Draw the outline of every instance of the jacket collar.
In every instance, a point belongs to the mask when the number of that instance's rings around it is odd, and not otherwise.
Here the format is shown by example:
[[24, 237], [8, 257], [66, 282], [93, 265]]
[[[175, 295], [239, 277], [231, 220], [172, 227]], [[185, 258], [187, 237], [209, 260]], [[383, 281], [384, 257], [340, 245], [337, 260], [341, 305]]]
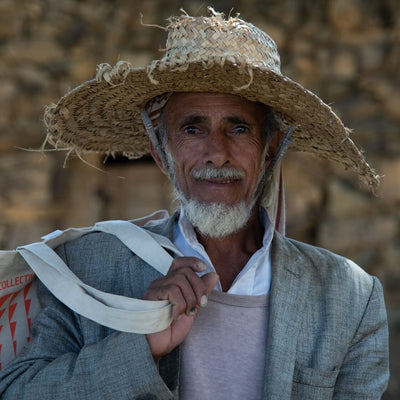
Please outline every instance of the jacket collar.
[[173, 240], [173, 235], [174, 225], [177, 220], [178, 220], [179, 216], [179, 212], [177, 210], [173, 215], [166, 219], [162, 222], [153, 226], [149, 227], [148, 230], [154, 233], [167, 238], [171, 241]]

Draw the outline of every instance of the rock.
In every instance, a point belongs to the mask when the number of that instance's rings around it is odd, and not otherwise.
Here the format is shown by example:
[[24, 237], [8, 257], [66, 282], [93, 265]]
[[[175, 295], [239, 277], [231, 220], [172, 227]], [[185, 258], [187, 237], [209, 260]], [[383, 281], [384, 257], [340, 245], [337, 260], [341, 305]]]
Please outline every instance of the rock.
[[359, 67], [358, 65], [358, 61], [357, 57], [354, 53], [349, 50], [342, 50], [344, 51], [337, 52], [334, 56], [332, 60], [332, 73], [334, 77], [341, 79], [348, 80], [353, 78], [357, 72]]
[[345, 32], [353, 30], [359, 28], [362, 22], [362, 18], [361, 9], [358, 0], [336, 0], [330, 2], [328, 7], [329, 17], [330, 21], [335, 28], [339, 31]]
[[[329, 219], [339, 219], [349, 217], [359, 216], [364, 217], [370, 213], [371, 207], [371, 200], [364, 192], [355, 191], [353, 187], [338, 180], [333, 180], [329, 185], [328, 189], [327, 200], [324, 213], [329, 216]], [[347, 239], [351, 241], [352, 237]]]
[[318, 235], [318, 245], [329, 249], [335, 252], [342, 254], [346, 252], [365, 248], [378, 249], [385, 244], [389, 243], [397, 238], [398, 230], [398, 221], [389, 215], [368, 216], [368, 218], [361, 216], [342, 218], [335, 218], [329, 217], [322, 221]]
[[10, 65], [29, 63], [44, 65], [49, 65], [58, 62], [66, 62], [64, 53], [62, 48], [56, 44], [53, 38], [45, 37], [36, 37], [31, 40], [24, 40], [20, 39], [14, 42], [12, 46], [8, 46], [5, 52], [6, 59]]
[[23, 3], [15, 2], [11, 0], [2, 0], [0, 3], [0, 41], [8, 40], [19, 35], [22, 29], [23, 23]]

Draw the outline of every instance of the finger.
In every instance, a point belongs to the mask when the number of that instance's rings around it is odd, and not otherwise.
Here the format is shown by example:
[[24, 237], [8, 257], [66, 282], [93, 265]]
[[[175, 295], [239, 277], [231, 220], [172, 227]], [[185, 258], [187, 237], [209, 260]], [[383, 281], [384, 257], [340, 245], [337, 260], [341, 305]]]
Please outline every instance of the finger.
[[[192, 306], [188, 312], [193, 313], [193, 306], [202, 306], [202, 301], [204, 304], [204, 297], [208, 294], [206, 286], [202, 278], [201, 278], [193, 271], [189, 269], [181, 269], [182, 273], [186, 278], [190, 286], [180, 286], [186, 300], [188, 306]], [[193, 294], [195, 297], [193, 300]], [[195, 304], [192, 302], [195, 301]]]
[[[178, 284], [185, 298], [188, 307], [186, 313], [193, 313], [194, 307], [196, 305], [200, 306], [202, 297], [206, 294], [206, 289], [203, 282], [195, 272], [204, 272], [207, 268], [207, 265], [200, 259], [193, 257], [180, 257], [175, 259], [166, 277], [168, 279], [173, 279], [174, 283]], [[186, 280], [181, 277], [180, 274], [185, 276]]]
[[185, 313], [188, 307], [188, 306], [179, 285], [172, 281], [172, 278], [168, 283], [164, 277], [159, 279], [152, 282], [144, 294], [143, 297], [144, 300], [168, 300], [173, 307], [173, 319], [175, 319], [181, 314]]
[[189, 268], [182, 268], [177, 270], [165, 277], [160, 278], [152, 282], [144, 294], [143, 298], [146, 300], [168, 300], [173, 304], [179, 305], [179, 311], [184, 307], [187, 314], [191, 312], [193, 307], [200, 303], [201, 297], [205, 294], [206, 290], [204, 283], [197, 275], [194, 271]]
[[171, 283], [179, 287], [186, 304], [186, 314], [189, 315], [193, 312], [195, 308], [200, 302], [201, 296], [205, 293], [206, 289], [204, 284], [201, 279], [197, 276], [195, 272], [187, 268], [177, 273], [170, 279]]
[[200, 279], [194, 272], [189, 269], [182, 269], [174, 280], [174, 284], [178, 285], [186, 302], [186, 315], [190, 316], [195, 314], [199, 307], [203, 307], [207, 305], [208, 300], [208, 296], [214, 288], [218, 282], [219, 276], [214, 272], [203, 275]]
[[144, 295], [144, 299], [150, 300], [154, 299], [163, 300], [169, 300], [174, 307], [174, 317], [184, 313], [189, 316], [194, 314], [199, 306], [204, 306], [207, 302], [207, 296], [211, 291], [218, 280], [218, 278], [215, 273], [210, 274], [215, 278], [205, 278], [205, 282], [215, 282], [214, 284], [210, 283], [211, 287], [207, 288], [203, 280], [196, 274], [195, 269], [204, 269], [208, 267], [199, 259], [192, 257], [182, 257], [175, 260], [167, 275], [152, 282]]
[[173, 261], [169, 270], [168, 273], [175, 271], [182, 268], [189, 268], [196, 272], [202, 272], [206, 271], [208, 267], [207, 267], [206, 263], [199, 259], [195, 257], [178, 257], [173, 260]]
[[173, 320], [176, 320], [187, 311], [188, 306], [184, 297], [179, 287], [180, 286], [175, 285], [166, 290], [166, 295], [162, 296], [166, 299], [172, 304], [172, 316]]
[[174, 316], [184, 313], [188, 315], [193, 314], [197, 305], [200, 305], [200, 301], [206, 290], [204, 283], [190, 268], [182, 268], [169, 275], [168, 277], [164, 277], [152, 282], [149, 287], [144, 296], [144, 299], [149, 300], [153, 299], [162, 300], [168, 300], [174, 307]]
[[214, 289], [218, 282], [219, 281], [219, 277], [217, 273], [211, 272], [204, 275], [200, 278], [203, 282], [206, 290], [206, 294], [209, 295], [213, 289]]
[[205, 287], [205, 293], [202, 297], [200, 303], [201, 306], [204, 307], [207, 305], [208, 296], [215, 287], [219, 281], [219, 277], [216, 273], [212, 272], [204, 275], [200, 278], [202, 280]]

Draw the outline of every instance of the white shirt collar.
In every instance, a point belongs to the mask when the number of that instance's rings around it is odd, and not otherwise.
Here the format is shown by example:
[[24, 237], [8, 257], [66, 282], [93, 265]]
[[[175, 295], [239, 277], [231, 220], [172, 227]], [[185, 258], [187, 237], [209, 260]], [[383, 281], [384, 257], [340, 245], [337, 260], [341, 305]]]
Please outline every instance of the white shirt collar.
[[[269, 293], [271, 277], [271, 271], [270, 250], [273, 234], [273, 229], [268, 216], [267, 212], [264, 208], [260, 208], [260, 215], [261, 221], [264, 227], [263, 246], [253, 254], [241, 272], [237, 276], [227, 293], [242, 295], [260, 295]], [[196, 257], [201, 259], [209, 266], [206, 272], [215, 272], [213, 265], [204, 248], [198, 241], [194, 229], [183, 213], [181, 211], [179, 219], [174, 226], [174, 234], [173, 241], [176, 247], [186, 256]], [[222, 291], [220, 283], [217, 284], [216, 290]]]

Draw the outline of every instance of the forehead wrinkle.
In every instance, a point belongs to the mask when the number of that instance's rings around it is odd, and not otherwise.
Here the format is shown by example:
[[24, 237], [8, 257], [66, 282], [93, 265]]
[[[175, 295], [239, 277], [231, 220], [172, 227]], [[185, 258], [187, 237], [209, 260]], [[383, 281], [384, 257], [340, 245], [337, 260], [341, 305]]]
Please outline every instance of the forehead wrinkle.
[[228, 116], [223, 118], [224, 121], [227, 122], [234, 124], [240, 124], [255, 125], [247, 119], [239, 116]]
[[186, 126], [184, 125], [195, 124], [205, 122], [208, 118], [204, 116], [198, 115], [193, 114], [185, 117], [184, 118], [181, 122], [180, 125], [180, 127]]
[[[211, 118], [206, 116], [197, 115], [193, 114], [195, 115], [190, 115], [184, 118], [180, 124], [180, 127], [186, 126], [186, 125], [202, 123], [207, 122]], [[227, 116], [222, 118], [222, 121], [226, 123], [227, 122], [233, 124], [246, 124], [250, 126], [256, 125], [252, 122], [248, 121], [248, 119], [240, 116]]]

